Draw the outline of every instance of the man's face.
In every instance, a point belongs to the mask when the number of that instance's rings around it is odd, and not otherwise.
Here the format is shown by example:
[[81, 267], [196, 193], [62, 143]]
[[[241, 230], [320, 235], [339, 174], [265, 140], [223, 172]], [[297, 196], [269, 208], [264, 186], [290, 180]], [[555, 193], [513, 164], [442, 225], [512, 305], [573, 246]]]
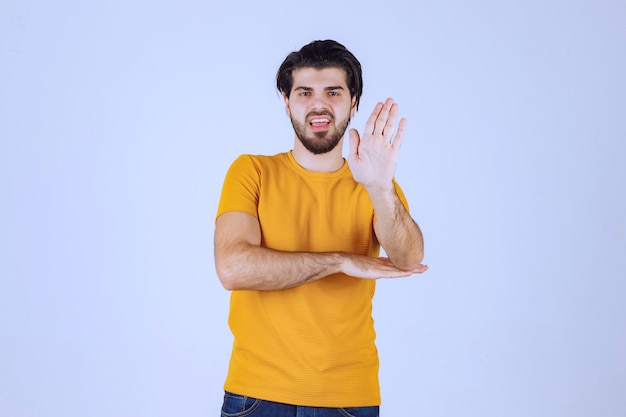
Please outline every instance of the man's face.
[[352, 98], [346, 82], [346, 73], [343, 69], [335, 68], [327, 68], [319, 70], [308, 67], [293, 70], [292, 76], [293, 83], [289, 98], [284, 97], [286, 108], [296, 134], [303, 146], [313, 154], [321, 154], [329, 152], [337, 146], [343, 137], [350, 120], [354, 115], [356, 98]]

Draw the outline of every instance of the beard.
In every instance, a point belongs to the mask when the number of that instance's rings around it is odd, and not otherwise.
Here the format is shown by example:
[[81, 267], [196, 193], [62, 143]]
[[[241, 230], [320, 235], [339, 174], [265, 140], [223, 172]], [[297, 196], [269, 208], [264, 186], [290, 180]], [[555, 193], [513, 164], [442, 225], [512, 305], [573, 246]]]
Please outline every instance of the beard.
[[316, 155], [327, 153], [333, 150], [339, 143], [343, 137], [350, 121], [349, 117], [344, 120], [336, 127], [334, 118], [329, 112], [313, 112], [308, 114], [305, 120], [309, 120], [310, 116], [317, 116], [324, 115], [329, 117], [331, 121], [331, 127], [328, 131], [320, 132], [312, 132], [310, 136], [307, 136], [306, 128], [306, 124], [301, 123], [292, 117], [290, 119], [296, 135], [304, 147], [310, 152]]

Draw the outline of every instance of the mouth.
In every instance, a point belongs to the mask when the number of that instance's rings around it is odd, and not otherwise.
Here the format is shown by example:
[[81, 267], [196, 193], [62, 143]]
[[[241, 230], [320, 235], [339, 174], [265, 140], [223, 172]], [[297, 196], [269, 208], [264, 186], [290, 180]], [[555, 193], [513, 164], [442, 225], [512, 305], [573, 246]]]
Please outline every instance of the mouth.
[[314, 116], [310, 118], [309, 119], [309, 125], [313, 131], [324, 131], [329, 129], [331, 122], [331, 118], [327, 116]]

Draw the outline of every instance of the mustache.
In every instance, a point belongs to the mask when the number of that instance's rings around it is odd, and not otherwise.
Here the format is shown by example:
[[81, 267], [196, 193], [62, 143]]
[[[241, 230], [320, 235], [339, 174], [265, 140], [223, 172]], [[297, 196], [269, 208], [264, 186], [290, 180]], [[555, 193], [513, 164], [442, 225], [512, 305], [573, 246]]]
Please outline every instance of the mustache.
[[322, 111], [312, 111], [307, 114], [306, 117], [307, 120], [313, 117], [322, 116], [326, 116], [330, 118], [332, 120], [334, 120], [334, 116], [333, 115], [330, 111], [324, 110]]

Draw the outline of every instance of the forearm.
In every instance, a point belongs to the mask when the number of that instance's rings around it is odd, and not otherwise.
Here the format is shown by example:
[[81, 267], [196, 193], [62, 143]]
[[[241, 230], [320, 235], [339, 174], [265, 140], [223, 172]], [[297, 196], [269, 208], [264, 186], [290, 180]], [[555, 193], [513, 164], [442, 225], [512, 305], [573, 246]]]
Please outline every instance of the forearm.
[[280, 290], [308, 283], [341, 271], [342, 255], [337, 253], [284, 252], [253, 245], [241, 243], [235, 247], [225, 250], [221, 253], [216, 253], [216, 264], [218, 275], [224, 287], [229, 290]]
[[342, 252], [290, 252], [276, 250], [261, 246], [261, 232], [258, 220], [249, 214], [238, 212], [230, 212], [221, 215], [216, 222], [214, 249], [217, 273], [222, 285], [228, 290], [280, 290], [308, 283], [336, 273], [343, 273], [351, 277], [375, 279], [384, 277], [395, 278], [407, 276], [413, 273], [423, 273], [426, 269], [422, 266], [413, 270], [399, 269], [388, 258], [375, 258]]
[[417, 267], [422, 262], [424, 254], [423, 236], [419, 227], [404, 207], [393, 186], [389, 190], [369, 192], [376, 215], [375, 233], [391, 262], [397, 267], [404, 270], [411, 270]]
[[218, 275], [224, 287], [228, 290], [281, 290], [309, 283], [336, 273], [343, 273], [352, 277], [366, 279], [393, 278], [405, 277], [415, 273], [423, 273], [427, 268], [423, 265], [410, 269], [401, 269], [396, 266], [387, 258], [375, 258], [342, 252], [326, 252], [322, 253], [302, 252], [286, 252], [253, 245], [243, 244], [228, 250], [216, 250], [216, 264]]

